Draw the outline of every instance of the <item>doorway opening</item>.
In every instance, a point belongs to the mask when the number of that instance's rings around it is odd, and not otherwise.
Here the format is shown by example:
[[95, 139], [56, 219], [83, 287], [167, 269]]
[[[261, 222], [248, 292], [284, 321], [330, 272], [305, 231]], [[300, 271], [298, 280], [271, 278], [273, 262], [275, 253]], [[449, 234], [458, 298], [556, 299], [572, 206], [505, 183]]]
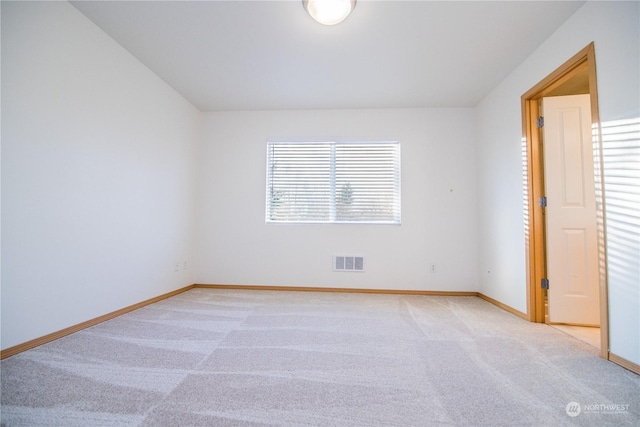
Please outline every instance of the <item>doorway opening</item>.
[[530, 321], [542, 323], [547, 322], [548, 308], [547, 290], [543, 288], [546, 284], [543, 280], [547, 278], [547, 246], [545, 209], [541, 200], [545, 195], [544, 143], [538, 119], [541, 115], [541, 102], [544, 97], [588, 94], [590, 102], [596, 217], [598, 256], [598, 277], [594, 279], [599, 287], [600, 354], [604, 359], [609, 359], [608, 338], [607, 285], [604, 202], [602, 167], [602, 147], [598, 106], [595, 54], [594, 42], [584, 48], [528, 91], [521, 97], [523, 134], [522, 145], [524, 176], [524, 204], [527, 280], [527, 314]]

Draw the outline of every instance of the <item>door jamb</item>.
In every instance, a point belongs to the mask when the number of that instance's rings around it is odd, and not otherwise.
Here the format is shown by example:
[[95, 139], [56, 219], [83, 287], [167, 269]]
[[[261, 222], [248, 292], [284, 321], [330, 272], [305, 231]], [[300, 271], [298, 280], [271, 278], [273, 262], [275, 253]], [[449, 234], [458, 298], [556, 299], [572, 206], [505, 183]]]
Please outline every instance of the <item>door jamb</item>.
[[592, 135], [594, 159], [594, 169], [599, 262], [600, 332], [601, 337], [600, 356], [609, 360], [609, 343], [607, 289], [607, 273], [602, 156], [602, 146], [598, 105], [595, 54], [595, 48], [592, 42], [521, 96], [523, 141], [523, 162], [526, 166], [525, 197], [525, 232], [527, 279], [527, 317], [532, 322], [545, 323], [545, 309], [544, 292], [540, 285], [541, 281], [546, 275], [545, 211], [538, 204], [539, 198], [544, 195], [543, 144], [536, 123], [539, 114], [539, 100], [581, 71], [587, 68], [591, 109]]

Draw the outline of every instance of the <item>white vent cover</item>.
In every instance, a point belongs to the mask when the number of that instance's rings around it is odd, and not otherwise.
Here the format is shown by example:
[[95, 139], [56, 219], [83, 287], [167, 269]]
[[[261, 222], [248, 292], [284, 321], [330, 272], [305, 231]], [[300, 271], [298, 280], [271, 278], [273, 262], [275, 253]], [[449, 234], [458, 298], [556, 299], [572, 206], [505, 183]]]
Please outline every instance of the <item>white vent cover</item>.
[[361, 272], [365, 271], [364, 268], [364, 256], [333, 256], [333, 271], [342, 271]]

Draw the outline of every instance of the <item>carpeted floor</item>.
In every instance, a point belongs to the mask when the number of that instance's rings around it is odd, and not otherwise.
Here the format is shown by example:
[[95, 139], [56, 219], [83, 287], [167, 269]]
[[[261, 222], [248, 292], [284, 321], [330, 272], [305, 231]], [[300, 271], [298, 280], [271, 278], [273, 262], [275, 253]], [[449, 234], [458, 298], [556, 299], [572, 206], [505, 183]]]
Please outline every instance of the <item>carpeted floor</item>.
[[485, 426], [640, 425], [640, 377], [598, 357], [597, 349], [546, 325], [527, 322], [475, 297], [439, 297], [363, 294], [195, 289], [2, 361], [0, 418], [3, 426], [96, 426], [111, 425], [176, 426], [276, 425], [387, 426]]

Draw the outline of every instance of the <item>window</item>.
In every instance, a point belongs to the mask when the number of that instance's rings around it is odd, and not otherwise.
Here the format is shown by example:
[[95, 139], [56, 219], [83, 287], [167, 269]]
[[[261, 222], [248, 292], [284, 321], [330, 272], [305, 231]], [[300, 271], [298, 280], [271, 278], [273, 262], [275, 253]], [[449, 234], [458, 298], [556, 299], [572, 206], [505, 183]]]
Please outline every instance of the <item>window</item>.
[[398, 142], [267, 142], [267, 155], [266, 222], [299, 223], [367, 223], [400, 224], [400, 146]]

